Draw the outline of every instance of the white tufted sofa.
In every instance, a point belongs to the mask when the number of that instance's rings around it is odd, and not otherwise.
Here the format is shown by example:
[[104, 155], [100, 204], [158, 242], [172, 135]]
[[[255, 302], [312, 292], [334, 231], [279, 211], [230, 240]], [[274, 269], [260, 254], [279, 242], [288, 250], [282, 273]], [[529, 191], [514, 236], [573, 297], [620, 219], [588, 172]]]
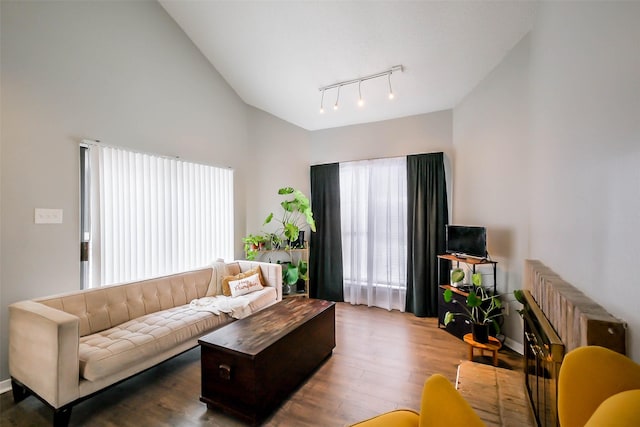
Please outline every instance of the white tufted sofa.
[[[54, 425], [67, 425], [73, 405], [94, 393], [194, 347], [201, 336], [235, 319], [226, 314], [215, 315], [209, 312], [192, 310], [189, 306], [190, 300], [222, 294], [221, 280], [226, 268], [222, 262], [208, 268], [148, 280], [79, 291], [67, 294], [18, 302], [9, 306], [9, 365], [15, 401], [19, 401], [32, 393], [54, 409]], [[259, 265], [266, 287], [251, 297], [250, 310], [254, 312], [273, 304], [282, 299], [281, 287], [282, 275], [281, 265], [247, 261], [237, 261], [242, 273]]]

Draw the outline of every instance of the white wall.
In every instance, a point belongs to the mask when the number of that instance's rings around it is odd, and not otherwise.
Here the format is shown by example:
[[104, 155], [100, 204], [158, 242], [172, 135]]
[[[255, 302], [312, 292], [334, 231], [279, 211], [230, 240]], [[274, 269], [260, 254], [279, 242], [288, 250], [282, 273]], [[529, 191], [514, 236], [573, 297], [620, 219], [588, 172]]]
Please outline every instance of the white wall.
[[[236, 237], [245, 233], [245, 170], [250, 167], [245, 105], [160, 6], [155, 1], [103, 2], [3, 2], [1, 6], [1, 87], [2, 91], [1, 170], [1, 302], [0, 379], [8, 379], [7, 350], [7, 305], [18, 300], [79, 289], [79, 166], [78, 142], [83, 138], [97, 138], [106, 143], [217, 165], [234, 167], [236, 187]], [[64, 209], [64, 222], [60, 225], [34, 225], [33, 216], [35, 207]], [[235, 253], [242, 253], [239, 241]]]
[[640, 361], [640, 289], [638, 277], [633, 268], [640, 258], [640, 114], [640, 2], [544, 2], [542, 6], [532, 35], [531, 74], [531, 144], [530, 171], [530, 252], [532, 257], [539, 258], [567, 280], [604, 306], [613, 314], [629, 322], [629, 352], [636, 361]]
[[[491, 258], [498, 262], [496, 279], [499, 293], [506, 294], [522, 287], [523, 261], [528, 253], [528, 150], [529, 90], [528, 72], [530, 51], [528, 35], [517, 44], [501, 63], [453, 110], [453, 136], [456, 160], [454, 165], [453, 224], [480, 225], [487, 227], [488, 249]], [[521, 305], [514, 303], [509, 305], [509, 311], [502, 332], [512, 340], [507, 343], [518, 350], [522, 341], [522, 322], [515, 310]], [[485, 283], [491, 284], [493, 276], [484, 276]], [[482, 267], [482, 273], [491, 273], [491, 268]], [[514, 301], [511, 296], [504, 300], [509, 303]]]
[[275, 231], [274, 224], [263, 226], [263, 222], [269, 213], [273, 212], [277, 215], [283, 211], [279, 203], [286, 198], [277, 194], [278, 189], [284, 187], [293, 187], [303, 192], [306, 196], [310, 198], [309, 153], [309, 143], [310, 133], [306, 130], [282, 120], [254, 107], [247, 106], [248, 110], [249, 124], [248, 133], [250, 144], [250, 150], [256, 160], [252, 164], [248, 177], [247, 198], [247, 219], [246, 228], [248, 233], [271, 232]]
[[393, 157], [441, 151], [450, 156], [452, 152], [452, 114], [451, 110], [437, 112], [372, 123], [315, 131], [311, 133], [310, 160], [310, 165], [378, 158]]
[[[636, 308], [640, 293], [634, 273], [624, 269], [636, 263], [640, 256], [640, 116], [640, 53], [637, 43], [640, 39], [640, 3], [620, 2], [542, 2], [532, 33], [520, 42], [498, 67], [454, 109], [455, 182], [454, 187], [454, 221], [487, 224], [489, 228], [490, 249], [500, 263], [499, 281], [508, 291], [517, 288], [524, 258], [538, 258], [629, 325], [629, 353], [636, 361], [640, 360], [640, 313]], [[508, 321], [511, 338], [521, 342], [516, 320]], [[488, 191], [479, 191], [486, 184]]]

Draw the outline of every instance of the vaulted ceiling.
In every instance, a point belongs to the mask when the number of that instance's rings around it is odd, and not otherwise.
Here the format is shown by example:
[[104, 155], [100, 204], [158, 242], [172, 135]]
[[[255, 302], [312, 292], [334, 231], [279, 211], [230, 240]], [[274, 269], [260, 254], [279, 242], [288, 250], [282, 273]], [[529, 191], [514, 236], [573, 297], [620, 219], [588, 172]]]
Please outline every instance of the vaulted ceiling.
[[[525, 1], [296, 1], [209, 1], [159, 0], [162, 5], [229, 84], [246, 103], [308, 130], [314, 130], [383, 120], [453, 108], [467, 94], [497, 65], [506, 54], [532, 27], [537, 2]], [[325, 113], [319, 114], [321, 99], [320, 87], [377, 73], [402, 64], [404, 72], [394, 72], [390, 77], [395, 99], [388, 100], [388, 82], [386, 77], [364, 81], [361, 86], [364, 106], [358, 107], [358, 84], [340, 88], [339, 109], [333, 110], [337, 95], [336, 89], [326, 91], [324, 98]]]

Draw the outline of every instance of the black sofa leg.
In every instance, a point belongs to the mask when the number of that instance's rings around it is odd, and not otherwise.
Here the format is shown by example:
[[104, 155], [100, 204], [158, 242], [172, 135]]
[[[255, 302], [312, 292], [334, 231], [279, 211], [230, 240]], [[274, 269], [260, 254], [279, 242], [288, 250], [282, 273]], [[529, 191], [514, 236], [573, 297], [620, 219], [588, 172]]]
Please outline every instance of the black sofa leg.
[[11, 383], [12, 387], [12, 391], [14, 403], [18, 403], [28, 397], [30, 393], [29, 392], [26, 388], [14, 380], [12, 378]]
[[69, 423], [72, 409], [71, 405], [70, 407], [64, 407], [54, 410], [53, 421], [53, 427], [67, 427]]

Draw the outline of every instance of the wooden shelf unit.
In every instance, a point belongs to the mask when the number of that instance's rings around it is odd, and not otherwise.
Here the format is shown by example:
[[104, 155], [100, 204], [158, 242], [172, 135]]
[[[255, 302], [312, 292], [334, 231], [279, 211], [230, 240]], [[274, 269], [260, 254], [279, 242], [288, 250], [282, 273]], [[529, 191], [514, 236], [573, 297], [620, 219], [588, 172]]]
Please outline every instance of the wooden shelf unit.
[[[455, 312], [459, 312], [460, 308], [452, 301], [449, 303], [445, 302], [443, 296], [445, 289], [451, 289], [453, 293], [453, 299], [456, 300], [458, 305], [465, 305], [468, 294], [464, 289], [454, 287], [447, 283], [439, 286], [438, 291], [438, 327], [442, 326], [450, 333], [462, 339], [464, 335], [471, 332], [471, 324], [467, 321], [458, 316], [458, 321], [450, 323], [446, 327], [444, 324], [444, 318], [447, 311]], [[455, 262], [458, 268], [461, 262], [471, 266], [473, 275], [476, 272], [476, 266], [481, 265], [492, 265], [493, 269], [493, 295], [496, 295], [496, 282], [497, 262], [484, 259], [472, 258], [464, 258], [449, 254], [442, 255], [437, 258]], [[440, 268], [440, 262], [437, 267]]]
[[[452, 262], [456, 262], [456, 267], [459, 267], [459, 263], [464, 263], [472, 266], [472, 274], [476, 274], [476, 266], [481, 265], [492, 265], [493, 269], [493, 294], [497, 293], [496, 292], [496, 283], [497, 261], [493, 261], [489, 260], [470, 257], [464, 258], [460, 257], [450, 254], [445, 254], [436, 256], [440, 259], [448, 260]], [[438, 263], [438, 267], [440, 268], [440, 263]], [[449, 285], [451, 283], [446, 283]]]

